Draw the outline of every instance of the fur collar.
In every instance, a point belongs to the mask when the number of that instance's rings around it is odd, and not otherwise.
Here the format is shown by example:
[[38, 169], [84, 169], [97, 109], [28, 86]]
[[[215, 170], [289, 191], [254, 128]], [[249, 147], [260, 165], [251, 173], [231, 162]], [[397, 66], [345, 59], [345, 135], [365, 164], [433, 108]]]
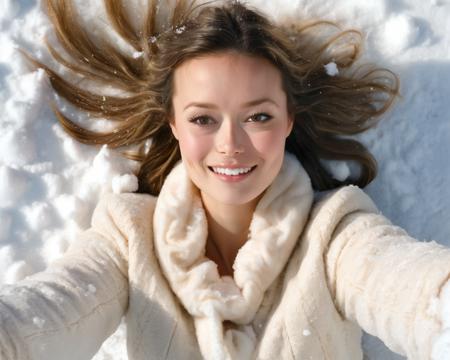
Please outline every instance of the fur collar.
[[[307, 220], [313, 197], [313, 193], [308, 175], [294, 156], [286, 152], [280, 172], [258, 203], [251, 222], [248, 241], [239, 249], [233, 265], [234, 278], [228, 276], [220, 277], [215, 263], [205, 256], [207, 233], [207, 220], [198, 191], [190, 180], [182, 161], [176, 165], [166, 179], [157, 201], [154, 218], [155, 249], [162, 269], [172, 289], [188, 312], [193, 316], [200, 349], [205, 359], [223, 360], [236, 359], [250, 359], [256, 344], [256, 337], [250, 325], [262, 301], [264, 293], [279, 274], [285, 265]], [[236, 328], [224, 331], [223, 323], [226, 319], [236, 323]]]

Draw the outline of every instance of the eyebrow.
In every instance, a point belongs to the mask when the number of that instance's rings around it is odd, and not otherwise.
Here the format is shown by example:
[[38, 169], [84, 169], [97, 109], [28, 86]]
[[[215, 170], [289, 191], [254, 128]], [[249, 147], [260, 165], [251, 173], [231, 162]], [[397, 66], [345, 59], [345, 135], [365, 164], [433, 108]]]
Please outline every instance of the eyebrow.
[[[277, 107], [279, 106], [276, 102], [269, 98], [260, 98], [262, 99], [258, 99], [247, 102], [243, 104], [244, 107], [248, 107], [258, 105], [262, 103], [268, 102], [273, 104]], [[192, 106], [204, 108], [213, 109], [217, 108], [217, 106], [211, 103], [192, 102], [190, 103], [184, 107], [183, 111]]]

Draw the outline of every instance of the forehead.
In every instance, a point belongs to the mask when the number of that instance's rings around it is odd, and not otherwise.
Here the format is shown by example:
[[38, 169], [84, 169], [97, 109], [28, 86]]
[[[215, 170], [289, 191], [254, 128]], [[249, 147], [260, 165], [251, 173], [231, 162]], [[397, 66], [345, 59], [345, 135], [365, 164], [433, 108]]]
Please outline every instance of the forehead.
[[210, 54], [185, 61], [174, 71], [174, 101], [191, 100], [200, 98], [213, 101], [223, 100], [224, 95], [231, 100], [241, 98], [243, 101], [261, 96], [277, 98], [281, 101], [284, 96], [281, 73], [278, 69], [267, 60], [262, 58], [230, 52], [215, 54]]

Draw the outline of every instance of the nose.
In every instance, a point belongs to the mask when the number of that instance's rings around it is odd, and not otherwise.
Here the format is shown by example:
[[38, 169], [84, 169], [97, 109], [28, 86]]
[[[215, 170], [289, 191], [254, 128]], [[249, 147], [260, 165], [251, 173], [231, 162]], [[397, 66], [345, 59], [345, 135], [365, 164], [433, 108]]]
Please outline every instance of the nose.
[[223, 120], [216, 134], [216, 148], [218, 152], [229, 156], [244, 152], [245, 131], [239, 124], [233, 121], [229, 120]]

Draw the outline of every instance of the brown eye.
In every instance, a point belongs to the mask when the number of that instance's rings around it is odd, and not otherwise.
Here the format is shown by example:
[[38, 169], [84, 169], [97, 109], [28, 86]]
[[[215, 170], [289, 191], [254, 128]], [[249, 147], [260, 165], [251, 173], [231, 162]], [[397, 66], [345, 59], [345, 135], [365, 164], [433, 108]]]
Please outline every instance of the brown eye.
[[272, 116], [265, 113], [257, 113], [250, 116], [251, 122], [255, 122], [264, 123], [272, 119]]
[[209, 125], [213, 124], [213, 120], [210, 118], [206, 116], [196, 116], [194, 117], [189, 119], [189, 123], [190, 122], [196, 125], [202, 126]]

